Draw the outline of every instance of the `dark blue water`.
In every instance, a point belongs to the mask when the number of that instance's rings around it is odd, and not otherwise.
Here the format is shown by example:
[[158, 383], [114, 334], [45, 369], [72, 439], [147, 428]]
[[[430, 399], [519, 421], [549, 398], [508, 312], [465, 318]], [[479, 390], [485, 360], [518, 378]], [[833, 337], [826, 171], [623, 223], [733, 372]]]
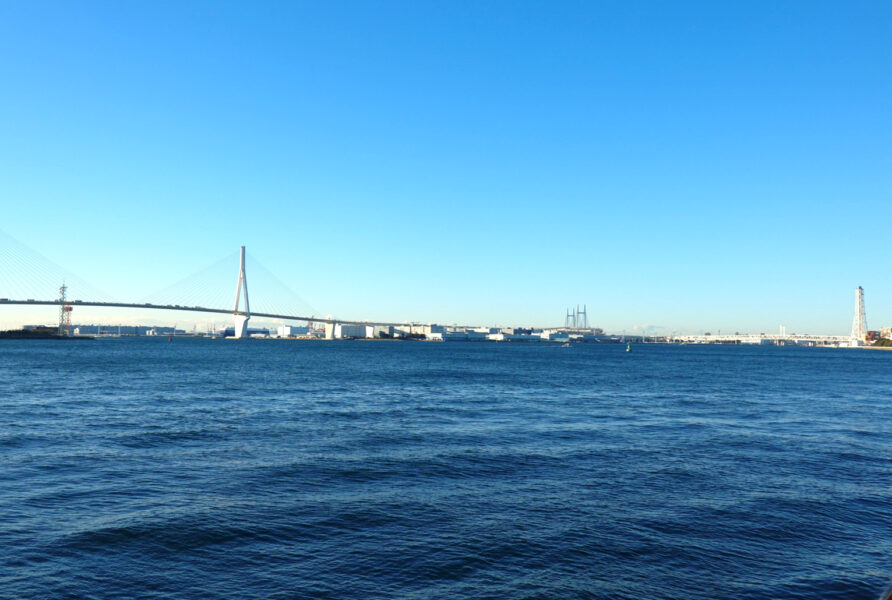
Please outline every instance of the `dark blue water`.
[[672, 599], [878, 598], [892, 577], [892, 351], [723, 347], [614, 346], [377, 342], [319, 342], [115, 339], [75, 343], [2, 341], [0, 350], [0, 598], [537, 598]]

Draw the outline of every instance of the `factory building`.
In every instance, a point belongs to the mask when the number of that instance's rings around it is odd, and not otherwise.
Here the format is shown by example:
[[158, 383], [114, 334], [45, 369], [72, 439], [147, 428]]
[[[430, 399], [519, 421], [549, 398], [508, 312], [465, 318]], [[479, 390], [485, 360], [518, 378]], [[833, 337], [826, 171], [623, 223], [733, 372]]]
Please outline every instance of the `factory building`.
[[304, 327], [284, 325], [277, 327], [276, 336], [281, 338], [290, 337], [304, 336], [309, 334], [309, 327]]
[[372, 326], [351, 324], [331, 323], [325, 323], [325, 339], [362, 339], [374, 337], [376, 328]]

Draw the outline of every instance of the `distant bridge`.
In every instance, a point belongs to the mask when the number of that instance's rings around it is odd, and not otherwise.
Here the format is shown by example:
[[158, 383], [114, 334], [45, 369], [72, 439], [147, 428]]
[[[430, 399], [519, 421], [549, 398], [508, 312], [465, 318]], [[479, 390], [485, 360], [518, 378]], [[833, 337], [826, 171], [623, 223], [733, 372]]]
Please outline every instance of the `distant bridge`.
[[[166, 305], [146, 303], [101, 302], [97, 301], [67, 300], [56, 299], [52, 300], [39, 300], [29, 299], [25, 300], [0, 298], [0, 305], [27, 305], [31, 306], [50, 305], [60, 306], [67, 304], [73, 307], [82, 307], [132, 308], [183, 311], [232, 315], [247, 315], [243, 312], [235, 312], [230, 309], [221, 309], [197, 306]], [[288, 315], [267, 313], [251, 312], [249, 316], [284, 320], [305, 321], [338, 324], [378, 326], [404, 326], [408, 323], [349, 320], [332, 318], [324, 318], [312, 316]]]
[[[236, 338], [244, 338], [248, 336], [247, 323], [251, 316], [284, 320], [315, 322], [334, 324], [377, 326], [404, 326], [408, 323], [399, 323], [315, 317], [311, 316], [250, 312], [245, 267], [245, 246], [240, 248], [240, 262], [234, 307], [230, 309], [215, 308], [200, 306], [187, 306], [172, 304], [135, 303], [80, 300], [70, 300], [65, 297], [65, 285], [60, 290], [60, 298], [49, 300], [0, 298], [0, 305], [26, 305], [30, 306], [51, 305], [61, 306], [64, 320], [65, 311], [69, 313], [73, 307], [129, 308], [208, 313], [232, 315], [235, 325], [234, 332]], [[244, 310], [240, 309], [241, 298], [244, 298]], [[59, 330], [63, 328], [62, 322]]]
[[[60, 297], [56, 299], [18, 299], [0, 298], [0, 305], [23, 305], [30, 306], [53, 305], [60, 307], [60, 332], [70, 326], [70, 312], [75, 307], [125, 308], [192, 312], [231, 315], [234, 322], [234, 333], [237, 338], [248, 337], [247, 323], [251, 316], [280, 320], [368, 326], [401, 327], [418, 323], [357, 320], [336, 318], [256, 312], [252, 313], [250, 309], [245, 268], [245, 247], [241, 245], [239, 267], [235, 301], [232, 309], [172, 304], [137, 303], [67, 299], [64, 284], [60, 290]], [[692, 343], [779, 344], [789, 343], [823, 345], [837, 344], [849, 345], [854, 341], [863, 343], [863, 325], [856, 335], [856, 329], [859, 319], [863, 320], [863, 304], [862, 291], [859, 286], [856, 303], [856, 325], [851, 336], [840, 336], [793, 334], [770, 335], [758, 334], [679, 335], [648, 337], [669, 342]], [[580, 314], [585, 316], [585, 310], [580, 310], [572, 316], [574, 323]], [[454, 327], [472, 327], [465, 325], [454, 325]], [[244, 298], [244, 309], [239, 308]], [[558, 328], [570, 331], [575, 328]]]

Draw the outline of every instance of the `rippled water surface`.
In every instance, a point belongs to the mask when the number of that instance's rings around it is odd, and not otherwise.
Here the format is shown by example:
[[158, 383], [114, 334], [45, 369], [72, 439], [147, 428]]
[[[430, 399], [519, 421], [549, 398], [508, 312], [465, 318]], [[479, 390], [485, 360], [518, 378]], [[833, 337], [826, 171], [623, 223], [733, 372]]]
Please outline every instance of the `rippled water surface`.
[[0, 351], [0, 598], [592, 598], [617, 599], [878, 598], [892, 575], [892, 352], [795, 348], [689, 347], [589, 345], [375, 342], [306, 342], [185, 339], [104, 339], [91, 342], [1, 341]]

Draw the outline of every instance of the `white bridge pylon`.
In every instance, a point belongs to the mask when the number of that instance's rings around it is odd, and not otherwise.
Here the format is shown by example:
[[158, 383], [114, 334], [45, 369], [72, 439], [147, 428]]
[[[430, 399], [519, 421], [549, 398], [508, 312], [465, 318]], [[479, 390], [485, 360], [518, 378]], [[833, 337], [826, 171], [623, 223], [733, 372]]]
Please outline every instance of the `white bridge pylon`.
[[[245, 271], [245, 246], [241, 246], [240, 253], [240, 263], [237, 287], [233, 312], [234, 326], [234, 338], [248, 338], [247, 324], [250, 318], [250, 309]], [[240, 312], [239, 307], [242, 291], [244, 295], [245, 310]]]

